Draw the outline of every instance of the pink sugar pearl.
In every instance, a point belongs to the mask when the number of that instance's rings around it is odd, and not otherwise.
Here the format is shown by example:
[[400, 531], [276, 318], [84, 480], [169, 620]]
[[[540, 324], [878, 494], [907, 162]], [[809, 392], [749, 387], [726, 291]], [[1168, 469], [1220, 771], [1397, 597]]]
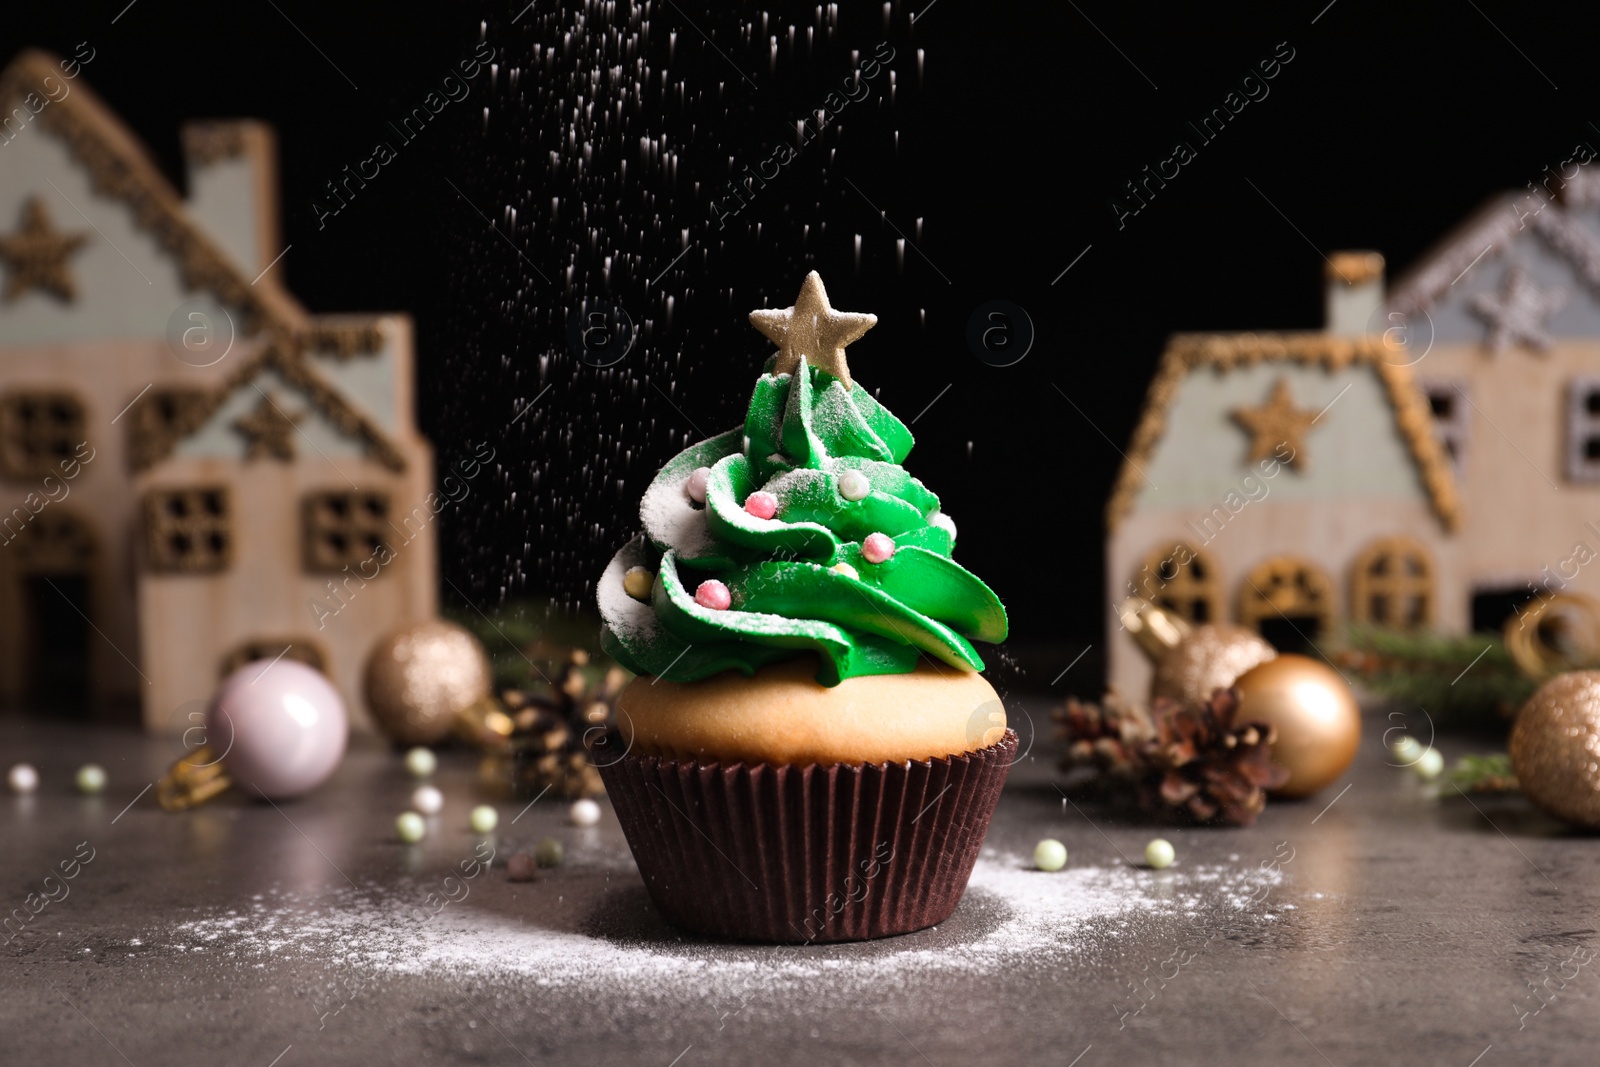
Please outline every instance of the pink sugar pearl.
[[708, 609], [717, 611], [726, 610], [731, 606], [731, 595], [727, 586], [721, 581], [714, 579], [703, 581], [697, 588], [694, 597], [696, 603]]
[[894, 541], [887, 535], [877, 531], [867, 536], [862, 544], [862, 556], [867, 562], [876, 564], [885, 562], [895, 554], [896, 548]]
[[760, 519], [771, 519], [776, 515], [778, 506], [777, 498], [773, 494], [762, 491], [757, 491], [750, 494], [746, 499], [744, 508], [748, 514]]

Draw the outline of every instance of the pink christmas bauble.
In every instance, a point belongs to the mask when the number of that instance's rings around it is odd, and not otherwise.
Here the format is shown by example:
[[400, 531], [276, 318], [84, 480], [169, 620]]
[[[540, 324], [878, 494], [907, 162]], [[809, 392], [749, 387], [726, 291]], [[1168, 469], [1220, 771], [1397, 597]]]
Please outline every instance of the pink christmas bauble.
[[299, 796], [316, 788], [332, 774], [342, 759], [347, 745], [348, 721], [344, 700], [329, 680], [318, 670], [291, 659], [250, 662], [227, 676], [214, 697], [207, 715], [207, 741], [217, 752], [231, 779], [245, 791], [274, 800]]

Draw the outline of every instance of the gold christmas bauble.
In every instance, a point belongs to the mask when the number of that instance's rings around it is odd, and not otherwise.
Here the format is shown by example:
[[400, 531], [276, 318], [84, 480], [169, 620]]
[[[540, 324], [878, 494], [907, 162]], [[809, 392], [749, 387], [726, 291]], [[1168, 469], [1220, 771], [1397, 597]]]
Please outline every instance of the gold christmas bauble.
[[1195, 627], [1156, 659], [1151, 682], [1151, 698], [1168, 697], [1185, 704], [1206, 700], [1216, 689], [1230, 687], [1240, 675], [1278, 655], [1272, 646], [1251, 629], [1231, 624], [1208, 624]]
[[1250, 669], [1232, 682], [1242, 696], [1237, 718], [1265, 722], [1274, 727], [1273, 761], [1290, 771], [1290, 778], [1273, 794], [1288, 797], [1306, 797], [1336, 780], [1352, 762], [1360, 743], [1360, 708], [1352, 692], [1338, 672], [1320, 661], [1296, 654], [1284, 654]]
[[459, 625], [436, 619], [401, 627], [376, 642], [365, 664], [363, 687], [367, 706], [379, 730], [398, 743], [406, 745], [430, 745], [442, 741], [466, 713], [489, 696], [492, 679], [488, 658], [476, 637]]
[[1559, 818], [1587, 828], [1600, 828], [1600, 671], [1589, 670], [1564, 673], [1544, 683], [1525, 703], [1515, 719], [1509, 741], [1510, 758], [1522, 791], [1533, 804]]

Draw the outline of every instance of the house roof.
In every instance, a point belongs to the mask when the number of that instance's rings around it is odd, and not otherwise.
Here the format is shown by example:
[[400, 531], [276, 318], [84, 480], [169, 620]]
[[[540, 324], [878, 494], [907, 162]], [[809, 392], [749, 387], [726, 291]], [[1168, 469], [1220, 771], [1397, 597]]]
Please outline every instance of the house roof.
[[[186, 286], [207, 291], [220, 302], [239, 310], [241, 334], [265, 337], [261, 350], [213, 389], [197, 391], [180, 418], [163, 422], [163, 431], [136, 443], [133, 454], [140, 470], [166, 457], [183, 437], [199, 427], [232, 391], [268, 366], [304, 392], [313, 405], [350, 436], [364, 441], [374, 459], [396, 471], [405, 469], [404, 455], [380, 428], [305, 360], [309, 351], [331, 350], [341, 356], [378, 350], [384, 342], [374, 320], [343, 316], [322, 320], [311, 315], [272, 278], [245, 279], [243, 270], [192, 220], [181, 197], [157, 167], [138, 138], [79, 77], [71, 92], [39, 110], [36, 120], [44, 130], [61, 138], [77, 161], [87, 169], [97, 193], [126, 203], [138, 227], [147, 232], [176, 260]], [[6, 113], [31, 91], [48, 100], [44, 78], [60, 79], [59, 58], [38, 49], [21, 52], [0, 73], [0, 114]]]
[[1492, 197], [1450, 231], [1390, 286], [1387, 302], [1389, 310], [1409, 314], [1429, 309], [1472, 265], [1498, 260], [1521, 234], [1529, 230], [1538, 235], [1553, 252], [1567, 262], [1580, 282], [1600, 299], [1600, 241], [1576, 218], [1575, 209], [1600, 203], [1600, 176], [1582, 171], [1560, 189], [1559, 199], [1547, 200], [1538, 194], [1506, 192]]
[[1105, 518], [1110, 533], [1133, 508], [1142, 483], [1144, 470], [1166, 430], [1168, 413], [1184, 380], [1199, 368], [1210, 368], [1219, 373], [1261, 363], [1297, 363], [1337, 371], [1354, 366], [1369, 366], [1383, 383], [1398, 429], [1415, 464], [1434, 513], [1446, 530], [1458, 529], [1463, 519], [1460, 499], [1448, 459], [1434, 434], [1430, 408], [1407, 364], [1395, 362], [1380, 336], [1342, 337], [1319, 332], [1284, 333], [1180, 334], [1171, 337], [1148, 391], [1145, 406], [1113, 488]]

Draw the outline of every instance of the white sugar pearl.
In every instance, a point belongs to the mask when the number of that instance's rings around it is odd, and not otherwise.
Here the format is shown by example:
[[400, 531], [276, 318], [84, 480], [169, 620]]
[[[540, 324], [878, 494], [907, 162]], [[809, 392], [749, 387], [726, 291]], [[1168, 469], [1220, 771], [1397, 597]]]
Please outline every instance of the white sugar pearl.
[[1146, 862], [1152, 869], [1163, 869], [1170, 866], [1175, 861], [1175, 850], [1172, 844], [1164, 839], [1158, 838], [1150, 841], [1147, 845], [1145, 851]]
[[26, 763], [17, 763], [10, 768], [7, 778], [8, 785], [11, 791], [18, 794], [29, 794], [34, 792], [37, 788], [39, 780], [38, 772], [33, 765]]
[[407, 843], [415, 843], [421, 841], [426, 833], [426, 823], [420, 814], [408, 811], [397, 817], [395, 825], [396, 833], [401, 841]]
[[690, 499], [697, 503], [704, 504], [707, 498], [707, 482], [711, 472], [709, 467], [701, 466], [691, 473], [685, 484], [685, 490]]
[[1423, 778], [1429, 780], [1436, 778], [1444, 771], [1444, 758], [1438, 750], [1430, 747], [1419, 756], [1413, 765], [1415, 772]]
[[601, 819], [602, 811], [598, 803], [594, 800], [585, 798], [574, 801], [569, 810], [569, 819], [575, 826], [587, 827], [596, 825]]
[[437, 757], [431, 750], [425, 747], [418, 746], [411, 749], [405, 755], [405, 767], [409, 774], [416, 778], [426, 778], [431, 776], [437, 768]]
[[838, 488], [841, 496], [848, 501], [857, 501], [866, 497], [872, 488], [867, 477], [857, 470], [847, 470], [838, 477]]
[[830, 569], [835, 572], [852, 579], [859, 579], [859, 572], [851, 564], [842, 561], [833, 565]]
[[498, 823], [498, 815], [496, 810], [488, 805], [479, 805], [472, 810], [469, 820], [471, 828], [475, 833], [486, 834], [495, 829]]
[[952, 519], [941, 511], [936, 510], [929, 515], [927, 520], [930, 525], [945, 530], [953, 540], [956, 535], [956, 526]]
[[441, 791], [432, 785], [424, 785], [417, 788], [412, 795], [412, 806], [418, 812], [425, 815], [431, 815], [436, 814], [442, 809], [444, 801]]

